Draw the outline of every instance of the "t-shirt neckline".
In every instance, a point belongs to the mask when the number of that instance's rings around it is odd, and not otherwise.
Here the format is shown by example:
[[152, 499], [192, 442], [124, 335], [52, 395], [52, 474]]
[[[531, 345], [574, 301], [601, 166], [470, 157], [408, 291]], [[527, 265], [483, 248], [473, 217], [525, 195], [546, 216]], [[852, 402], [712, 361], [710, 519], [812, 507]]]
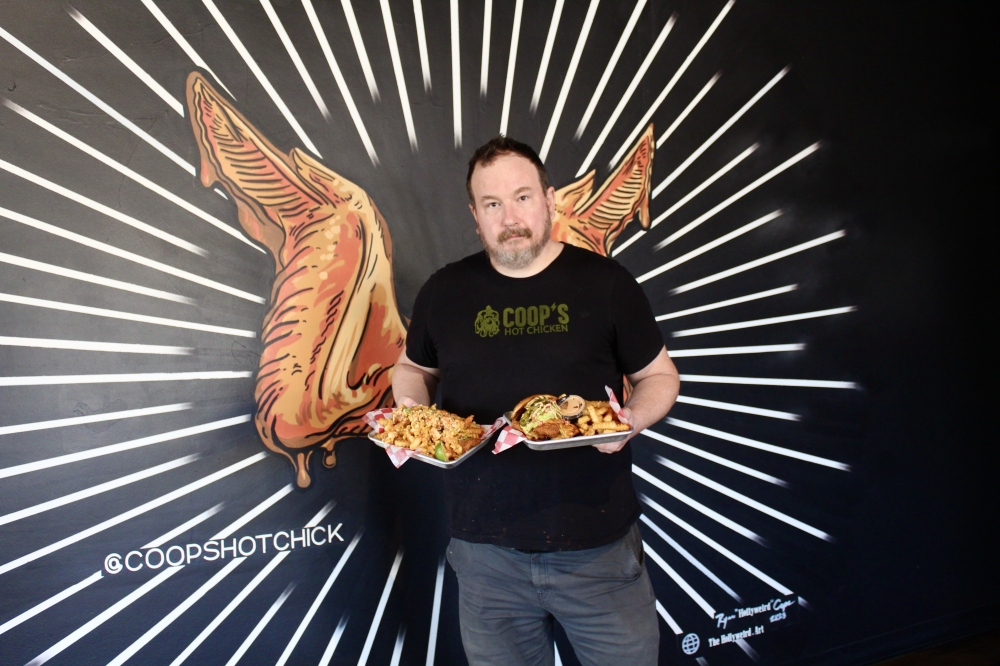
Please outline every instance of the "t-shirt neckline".
[[488, 253], [484, 249], [481, 253], [484, 261], [486, 270], [494, 279], [511, 284], [525, 284], [531, 281], [541, 278], [563, 261], [571, 245], [563, 242], [559, 242], [563, 245], [562, 249], [552, 262], [539, 272], [533, 275], [522, 277], [509, 276], [499, 272], [491, 263]]

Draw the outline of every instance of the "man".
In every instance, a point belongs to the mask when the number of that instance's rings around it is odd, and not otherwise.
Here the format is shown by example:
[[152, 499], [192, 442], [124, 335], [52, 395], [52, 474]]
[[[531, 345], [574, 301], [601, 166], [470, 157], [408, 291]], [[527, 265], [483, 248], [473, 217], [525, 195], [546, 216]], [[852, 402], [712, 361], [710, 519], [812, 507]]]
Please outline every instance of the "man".
[[[624, 373], [632, 387], [625, 413], [636, 433], [663, 418], [677, 397], [679, 380], [645, 296], [633, 277], [613, 260], [550, 239], [555, 200], [542, 162], [528, 145], [499, 136], [477, 150], [470, 161], [467, 183], [471, 210], [485, 251], [444, 267], [429, 279], [416, 299], [406, 347], [394, 370], [393, 389], [398, 405], [430, 404], [440, 387], [442, 407], [460, 415], [474, 414], [478, 423], [490, 423], [525, 397], [538, 393], [582, 395], [585, 399], [603, 399], [606, 384], [622, 397]], [[497, 455], [483, 451], [444, 474], [452, 539], [446, 552], [459, 580], [461, 629], [466, 654], [471, 665], [553, 664], [552, 618], [561, 622], [582, 664], [656, 664], [659, 636], [654, 596], [645, 568], [637, 520], [640, 510], [631, 481], [631, 450], [627, 441], [536, 453], [522, 444]]]

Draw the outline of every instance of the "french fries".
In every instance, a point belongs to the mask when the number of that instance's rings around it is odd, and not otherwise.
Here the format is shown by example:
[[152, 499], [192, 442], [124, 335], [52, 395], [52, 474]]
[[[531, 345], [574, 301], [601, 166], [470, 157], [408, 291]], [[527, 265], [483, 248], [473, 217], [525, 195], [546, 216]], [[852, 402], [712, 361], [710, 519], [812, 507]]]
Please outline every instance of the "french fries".
[[376, 422], [385, 429], [377, 438], [381, 441], [398, 447], [410, 449], [442, 461], [454, 461], [480, 442], [484, 429], [473, 421], [473, 415], [463, 418], [433, 406], [396, 407], [389, 419], [383, 418]]
[[621, 432], [629, 430], [629, 426], [618, 421], [608, 401], [586, 401], [585, 413], [577, 419], [576, 424], [583, 436], [588, 436], [616, 432]]

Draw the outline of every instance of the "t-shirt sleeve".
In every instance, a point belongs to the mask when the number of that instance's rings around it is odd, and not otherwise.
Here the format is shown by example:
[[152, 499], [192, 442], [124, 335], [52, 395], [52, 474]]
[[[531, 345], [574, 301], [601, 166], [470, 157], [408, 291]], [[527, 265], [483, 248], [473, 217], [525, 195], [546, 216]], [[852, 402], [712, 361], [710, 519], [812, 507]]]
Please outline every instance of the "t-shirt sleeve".
[[433, 338], [431, 329], [434, 280], [433, 276], [424, 285], [419, 292], [415, 301], [406, 341], [406, 354], [411, 361], [421, 366], [429, 368], [438, 368], [437, 350]]
[[646, 295], [633, 276], [623, 268], [617, 274], [612, 292], [612, 305], [615, 339], [615, 351], [622, 373], [631, 374], [644, 368], [656, 358], [664, 344], [662, 335], [656, 322]]

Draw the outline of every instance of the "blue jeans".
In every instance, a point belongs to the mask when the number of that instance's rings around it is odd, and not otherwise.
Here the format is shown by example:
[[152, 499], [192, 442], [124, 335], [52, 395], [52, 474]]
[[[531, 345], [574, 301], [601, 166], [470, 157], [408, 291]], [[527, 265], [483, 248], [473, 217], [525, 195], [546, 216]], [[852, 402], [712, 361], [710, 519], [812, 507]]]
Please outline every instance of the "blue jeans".
[[654, 594], [644, 565], [641, 536], [635, 524], [623, 539], [602, 547], [586, 550], [528, 553], [508, 548], [451, 539], [446, 555], [459, 581], [459, 606], [462, 640], [470, 666], [552, 666], [554, 662], [553, 643], [553, 617], [560, 622], [583, 666], [615, 664], [632, 666], [655, 665], [658, 657], [659, 631]]

